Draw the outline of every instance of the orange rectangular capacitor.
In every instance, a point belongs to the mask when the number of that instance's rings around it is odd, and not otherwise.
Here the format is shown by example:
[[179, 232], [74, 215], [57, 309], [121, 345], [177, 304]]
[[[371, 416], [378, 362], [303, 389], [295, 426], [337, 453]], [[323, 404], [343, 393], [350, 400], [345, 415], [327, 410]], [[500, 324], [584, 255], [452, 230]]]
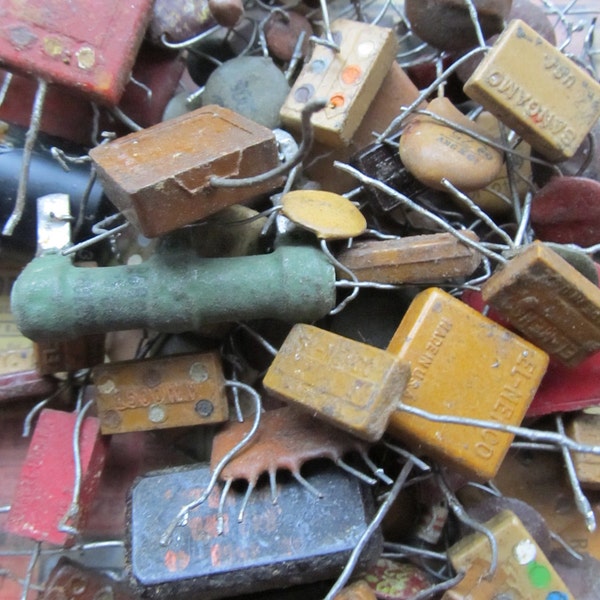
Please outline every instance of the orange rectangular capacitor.
[[312, 116], [315, 140], [334, 147], [348, 145], [361, 122], [395, 59], [397, 44], [394, 33], [391, 29], [345, 19], [338, 19], [331, 24], [333, 38], [339, 46], [339, 53], [323, 44], [315, 46], [309, 62], [305, 64], [280, 111], [281, 119], [285, 126], [299, 131], [301, 126], [301, 114], [307, 102], [323, 98], [329, 102], [325, 108]]
[[[388, 350], [411, 364], [411, 377], [401, 399], [403, 404], [443, 416], [464, 417], [487, 420], [502, 424], [519, 426], [548, 365], [548, 356], [533, 345], [488, 319], [459, 300], [438, 288], [430, 288], [415, 297], [388, 346]], [[411, 446], [415, 450], [431, 456], [474, 479], [489, 480], [495, 476], [514, 436], [494, 429], [436, 422], [399, 410], [394, 412], [389, 423], [388, 432]]]
[[367, 441], [376, 441], [381, 438], [387, 426], [388, 420], [407, 382], [409, 374], [409, 365], [391, 353], [369, 345], [345, 338], [334, 333], [305, 324], [296, 324], [287, 337], [266, 374], [263, 383], [266, 390], [283, 401], [290, 402], [308, 410], [313, 414]]
[[96, 388], [96, 402], [103, 435], [107, 434], [207, 424], [220, 423], [228, 419], [228, 406], [220, 357], [216, 351], [202, 354], [180, 355], [151, 359], [127, 361], [101, 365], [93, 369], [92, 375]]
[[[359, 281], [370, 281], [395, 284], [406, 283], [430, 283], [471, 275], [482, 261], [480, 253], [459, 241], [456, 237], [449, 233], [410, 236], [398, 239], [358, 241], [353, 244], [351, 248], [343, 251], [337, 256], [338, 260], [355, 274]], [[474, 241], [478, 241], [477, 235], [470, 231], [463, 231], [463, 235]]]
[[500, 36], [494, 45], [464, 86], [464, 92], [520, 135], [534, 148], [550, 160], [565, 160], [573, 155], [600, 116], [600, 84], [583, 69], [578, 66], [524, 22], [520, 20], [513, 20]]
[[486, 577], [491, 561], [491, 552], [489, 540], [483, 533], [478, 532], [464, 538], [447, 550], [452, 566], [459, 572], [466, 572], [465, 579], [452, 591], [446, 592], [442, 600], [492, 600], [506, 597], [512, 600], [574, 600], [573, 596], [533, 537], [514, 513], [505, 509], [483, 525], [494, 535], [498, 549], [498, 563], [495, 573], [490, 577]]
[[560, 256], [541, 242], [533, 242], [496, 272], [482, 287], [482, 297], [529, 340], [568, 366], [575, 366], [600, 349], [600, 289], [591, 282]]
[[94, 148], [89, 153], [107, 195], [120, 211], [148, 237], [156, 237], [213, 214], [230, 205], [248, 201], [276, 188], [282, 182], [278, 176], [256, 185], [237, 188], [212, 187], [210, 183], [211, 177], [240, 179], [259, 175], [279, 165], [278, 150], [275, 136], [271, 130], [226, 108], [210, 105], [158, 124]]

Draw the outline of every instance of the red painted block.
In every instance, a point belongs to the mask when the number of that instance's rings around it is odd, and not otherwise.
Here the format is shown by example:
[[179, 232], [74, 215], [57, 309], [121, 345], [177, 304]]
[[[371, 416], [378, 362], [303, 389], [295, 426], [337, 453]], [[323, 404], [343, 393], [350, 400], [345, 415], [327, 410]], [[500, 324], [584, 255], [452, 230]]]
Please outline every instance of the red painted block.
[[[72, 440], [77, 414], [45, 409], [41, 413], [23, 466], [15, 494], [12, 501], [6, 527], [7, 531], [42, 542], [47, 542], [59, 545], [67, 545], [73, 541], [72, 536], [58, 530], [58, 526], [71, 504], [74, 481], [74, 460], [72, 448]], [[101, 437], [99, 419], [87, 416], [82, 425], [79, 439], [82, 473], [79, 514], [68, 523], [79, 528], [83, 526], [97, 489], [107, 452], [107, 440]]]
[[150, 16], [151, 0], [131, 0], [125, 3], [118, 0], [107, 0], [91, 3], [87, 0], [27, 0], [8, 0], [2, 3], [0, 31], [0, 63], [8, 69], [37, 77], [75, 89], [101, 104], [116, 105], [126, 85]]
[[8, 402], [18, 400], [22, 400], [42, 398], [50, 396], [58, 387], [58, 381], [52, 378], [42, 376], [33, 370], [2, 374], [0, 376], [0, 403]]

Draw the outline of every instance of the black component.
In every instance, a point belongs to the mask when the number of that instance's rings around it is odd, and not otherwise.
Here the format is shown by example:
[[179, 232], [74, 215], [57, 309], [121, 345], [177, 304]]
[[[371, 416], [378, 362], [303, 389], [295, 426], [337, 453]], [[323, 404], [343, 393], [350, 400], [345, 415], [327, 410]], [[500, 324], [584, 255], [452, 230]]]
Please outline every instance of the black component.
[[[128, 565], [139, 592], [146, 598], [182, 598], [201, 597], [206, 600], [285, 587], [337, 577], [367, 526], [373, 511], [371, 494], [359, 480], [334, 467], [318, 462], [309, 473], [308, 465], [304, 476], [324, 495], [320, 499], [293, 479], [278, 478], [278, 500], [274, 505], [267, 482], [254, 489], [245, 510], [243, 522], [237, 523], [244, 493], [233, 486], [229, 492], [224, 509], [224, 530], [222, 535], [217, 535], [217, 515], [221, 486], [217, 486], [205, 502], [190, 512], [184, 524], [176, 527], [167, 545], [160, 545], [161, 537], [182, 506], [199, 497], [210, 479], [210, 469], [206, 466], [158, 472], [138, 480], [132, 490], [129, 505]], [[381, 535], [377, 531], [360, 557], [359, 570], [378, 556], [381, 548]]]

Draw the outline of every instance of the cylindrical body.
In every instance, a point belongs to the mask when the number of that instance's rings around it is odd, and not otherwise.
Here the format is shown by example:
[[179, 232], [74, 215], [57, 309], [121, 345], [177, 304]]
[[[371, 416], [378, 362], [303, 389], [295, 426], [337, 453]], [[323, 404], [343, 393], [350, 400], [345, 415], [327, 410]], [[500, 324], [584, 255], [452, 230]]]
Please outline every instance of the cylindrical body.
[[200, 258], [187, 251], [180, 250], [158, 253], [146, 262], [139, 265], [86, 269], [73, 266], [68, 258], [57, 254], [43, 256], [35, 259], [27, 266], [14, 284], [11, 298], [12, 310], [19, 328], [26, 336], [34, 340], [53, 338], [67, 339], [86, 334], [140, 328], [146, 328], [173, 333], [198, 329], [205, 324], [250, 319], [273, 318], [295, 322], [313, 321], [327, 314], [335, 304], [335, 270], [318, 249], [308, 246], [282, 246], [271, 254], [234, 258]]

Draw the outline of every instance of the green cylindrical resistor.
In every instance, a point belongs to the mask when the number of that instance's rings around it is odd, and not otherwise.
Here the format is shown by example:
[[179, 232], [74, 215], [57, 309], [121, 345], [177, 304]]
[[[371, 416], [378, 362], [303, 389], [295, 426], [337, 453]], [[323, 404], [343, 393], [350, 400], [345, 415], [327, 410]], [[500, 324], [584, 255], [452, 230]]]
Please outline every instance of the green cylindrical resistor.
[[28, 264], [14, 284], [11, 296], [11, 308], [17, 324], [23, 334], [33, 340], [74, 338], [86, 334], [141, 328], [173, 333], [196, 330], [207, 324], [250, 319], [273, 318], [293, 322], [311, 322], [326, 315], [335, 305], [335, 269], [317, 248], [305, 245], [283, 245], [270, 254], [231, 258], [199, 258], [187, 249], [168, 249], [158, 252], [142, 265], [86, 268], [72, 266], [70, 258], [57, 254], [49, 254], [36, 258]]

